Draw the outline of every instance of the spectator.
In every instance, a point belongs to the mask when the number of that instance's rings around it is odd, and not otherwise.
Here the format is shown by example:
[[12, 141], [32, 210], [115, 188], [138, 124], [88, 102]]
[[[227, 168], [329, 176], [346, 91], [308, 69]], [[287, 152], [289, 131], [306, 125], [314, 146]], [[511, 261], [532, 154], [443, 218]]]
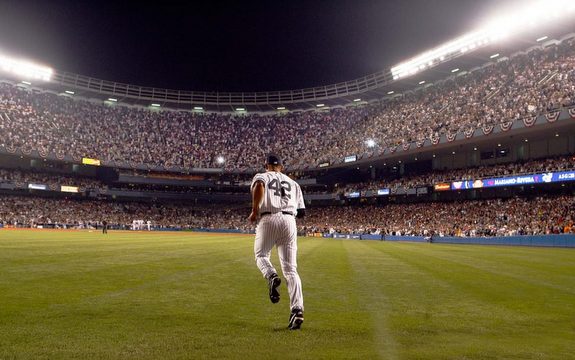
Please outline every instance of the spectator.
[[319, 112], [290, 113], [282, 115], [250, 115], [238, 117], [225, 114], [198, 114], [176, 111], [154, 111], [117, 106], [110, 106], [25, 90], [9, 84], [0, 84], [0, 146], [26, 151], [37, 150], [43, 153], [67, 154], [76, 158], [87, 157], [105, 160], [154, 165], [209, 168], [223, 166], [216, 161], [220, 155], [225, 159], [225, 168], [237, 170], [259, 168], [263, 150], [294, 149], [283, 155], [288, 165], [316, 165], [326, 160], [338, 160], [349, 154], [372, 155], [377, 148], [367, 148], [364, 142], [367, 138], [374, 139], [378, 147], [392, 147], [449, 133], [455, 133], [532, 116], [575, 104], [575, 47], [572, 38], [558, 45], [531, 51], [462, 76], [440, 82], [434, 85], [376, 105]]

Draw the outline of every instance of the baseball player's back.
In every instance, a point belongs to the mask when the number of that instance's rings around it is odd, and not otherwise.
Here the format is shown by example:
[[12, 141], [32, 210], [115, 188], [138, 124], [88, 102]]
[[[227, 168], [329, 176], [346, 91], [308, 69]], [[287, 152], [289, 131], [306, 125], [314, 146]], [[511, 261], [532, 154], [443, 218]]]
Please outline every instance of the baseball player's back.
[[301, 280], [297, 271], [297, 234], [296, 217], [303, 217], [305, 209], [301, 188], [296, 182], [281, 172], [283, 168], [280, 158], [271, 154], [267, 160], [266, 166], [267, 172], [255, 174], [252, 183], [252, 212], [249, 217], [249, 221], [255, 221], [259, 214], [260, 219], [256, 229], [256, 236], [254, 244], [254, 251], [257, 265], [264, 277], [268, 280], [269, 296], [272, 303], [277, 303], [280, 298], [278, 288], [282, 282], [270, 260], [271, 251], [273, 247], [277, 247], [283, 275], [286, 280], [290, 299], [290, 318], [288, 327], [293, 330], [299, 329], [303, 321], [303, 300]]
[[305, 208], [303, 197], [299, 184], [281, 172], [273, 171], [268, 171], [264, 173], [259, 173], [254, 176], [252, 183], [252, 187], [258, 181], [262, 181], [266, 190], [264, 193], [263, 201], [260, 205], [260, 214], [269, 213], [287, 212], [297, 216], [297, 210]]

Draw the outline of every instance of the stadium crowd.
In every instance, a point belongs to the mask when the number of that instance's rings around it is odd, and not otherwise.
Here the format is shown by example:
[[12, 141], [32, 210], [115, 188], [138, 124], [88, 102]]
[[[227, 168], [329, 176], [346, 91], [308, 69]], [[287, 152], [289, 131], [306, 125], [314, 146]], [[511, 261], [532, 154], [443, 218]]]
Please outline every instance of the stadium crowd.
[[557, 197], [538, 197], [533, 199], [519, 198], [473, 201], [445, 202], [410, 204], [392, 204], [384, 206], [343, 206], [318, 208], [308, 211], [308, 215], [300, 225], [300, 230], [307, 233], [381, 234], [389, 235], [448, 236], [502, 236], [574, 233], [575, 196], [559, 196]]
[[22, 186], [27, 186], [29, 183], [47, 185], [49, 189], [57, 190], [61, 186], [72, 186], [79, 187], [81, 191], [88, 189], [102, 188], [106, 186], [101, 182], [95, 179], [73, 176], [69, 175], [40, 172], [26, 171], [15, 169], [4, 169], [0, 168], [0, 183], [11, 183]]
[[463, 180], [473, 180], [487, 178], [526, 174], [562, 171], [572, 170], [575, 169], [575, 158], [572, 156], [563, 156], [555, 158], [540, 159], [523, 162], [509, 163], [451, 170], [434, 170], [421, 175], [405, 176], [397, 178], [390, 178], [354, 184], [346, 184], [340, 187], [338, 192], [345, 193], [359, 191], [376, 191], [383, 188], [395, 189], [398, 188], [416, 188], [422, 186], [429, 186], [437, 184]]
[[[493, 200], [405, 204], [391, 204], [379, 206], [347, 206], [315, 207], [308, 209], [306, 217], [298, 222], [299, 230], [306, 233], [338, 233], [439, 236], [500, 236], [569, 233], [575, 233], [574, 221], [575, 197], [565, 195], [549, 197], [499, 199]], [[99, 226], [104, 220], [116, 228], [129, 228], [134, 219], [148, 220], [156, 227], [168, 227], [222, 229], [232, 229], [251, 232], [255, 227], [247, 222], [248, 207], [197, 206], [178, 204], [128, 203], [87, 200], [70, 200], [9, 196], [0, 196], [0, 223], [20, 227], [48, 227], [91, 228]]]
[[[303, 166], [342, 159], [346, 154], [369, 155], [383, 148], [431, 138], [442, 134], [459, 132], [532, 116], [575, 104], [575, 40], [571, 39], [554, 46], [530, 51], [461, 76], [454, 77], [375, 105], [317, 112], [313, 111], [278, 115], [258, 115], [198, 114], [181, 111], [160, 111], [99, 104], [48, 93], [41, 93], [6, 83], [0, 84], [0, 145], [8, 149], [37, 150], [43, 153], [69, 154], [75, 158], [87, 157], [110, 161], [168, 166], [240, 169], [261, 168], [263, 153], [271, 150], [292, 149], [283, 155], [288, 165]], [[368, 148], [364, 142], [370, 138], [375, 141], [376, 147]], [[217, 163], [220, 156], [224, 158], [225, 164]]]
[[12, 196], [0, 196], [0, 223], [21, 227], [35, 227], [40, 225], [45, 227], [74, 228], [91, 228], [99, 226], [104, 221], [116, 228], [129, 229], [132, 221], [137, 219], [150, 220], [155, 227], [210, 228], [248, 230], [250, 226], [245, 220], [244, 211], [239, 211], [235, 208], [231, 207], [224, 209], [220, 206], [196, 206], [177, 204], [156, 203], [116, 202], [101, 201]]
[[[167, 174], [154, 173], [150, 178], [156, 182], [150, 183], [105, 182], [94, 178], [80, 177], [67, 174], [14, 169], [0, 168], [0, 183], [10, 183], [25, 187], [29, 184], [40, 184], [47, 185], [50, 190], [59, 190], [59, 186], [78, 186], [82, 192], [88, 189], [112, 189], [132, 191], [194, 193], [248, 193], [252, 175], [248, 174], [242, 175], [232, 174], [232, 177], [222, 178], [206, 178], [189, 175]], [[571, 170], [575, 169], [575, 159], [572, 155], [553, 158], [540, 159], [524, 162], [508, 163], [470, 168], [450, 170], [434, 170], [420, 175], [388, 176], [379, 177], [375, 180], [357, 183], [336, 184], [332, 186], [324, 185], [320, 183], [304, 187], [306, 194], [331, 193], [343, 194], [360, 191], [376, 191], [383, 188], [395, 189], [402, 188], [415, 188], [454, 181], [479, 179], [493, 177]], [[196, 186], [188, 185], [168, 185], [171, 180], [200, 181], [201, 185]], [[133, 173], [144, 180], [148, 178], [147, 174]], [[164, 178], [168, 183], [157, 182]]]

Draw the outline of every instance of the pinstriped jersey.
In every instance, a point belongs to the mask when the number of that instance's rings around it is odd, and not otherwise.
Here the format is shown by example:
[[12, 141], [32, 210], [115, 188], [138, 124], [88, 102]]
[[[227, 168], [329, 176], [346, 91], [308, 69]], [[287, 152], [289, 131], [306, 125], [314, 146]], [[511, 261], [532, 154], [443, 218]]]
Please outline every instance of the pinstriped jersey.
[[295, 215], [297, 213], [297, 209], [301, 209], [305, 208], [302, 192], [299, 184], [281, 172], [267, 171], [264, 173], [259, 173], [254, 176], [251, 186], [252, 191], [254, 184], [258, 181], [262, 181], [265, 187], [263, 200], [260, 206], [260, 213], [268, 212], [275, 213], [284, 211], [289, 212]]

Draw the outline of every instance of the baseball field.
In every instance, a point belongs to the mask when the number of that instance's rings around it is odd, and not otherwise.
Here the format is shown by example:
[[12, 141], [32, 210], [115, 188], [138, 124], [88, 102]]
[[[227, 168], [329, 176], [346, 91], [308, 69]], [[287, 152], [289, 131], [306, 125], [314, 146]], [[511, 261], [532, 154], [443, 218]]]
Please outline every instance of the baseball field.
[[425, 244], [302, 238], [299, 243], [299, 268], [303, 283], [306, 309], [304, 326], [298, 331], [287, 330], [289, 312], [285, 283], [281, 287], [282, 300], [274, 305], [268, 300], [266, 283], [253, 262], [253, 237], [244, 235], [222, 235], [191, 233], [147, 233], [111, 232], [106, 236], [97, 232], [0, 230], [0, 359], [575, 359], [575, 249], [563, 249]]

